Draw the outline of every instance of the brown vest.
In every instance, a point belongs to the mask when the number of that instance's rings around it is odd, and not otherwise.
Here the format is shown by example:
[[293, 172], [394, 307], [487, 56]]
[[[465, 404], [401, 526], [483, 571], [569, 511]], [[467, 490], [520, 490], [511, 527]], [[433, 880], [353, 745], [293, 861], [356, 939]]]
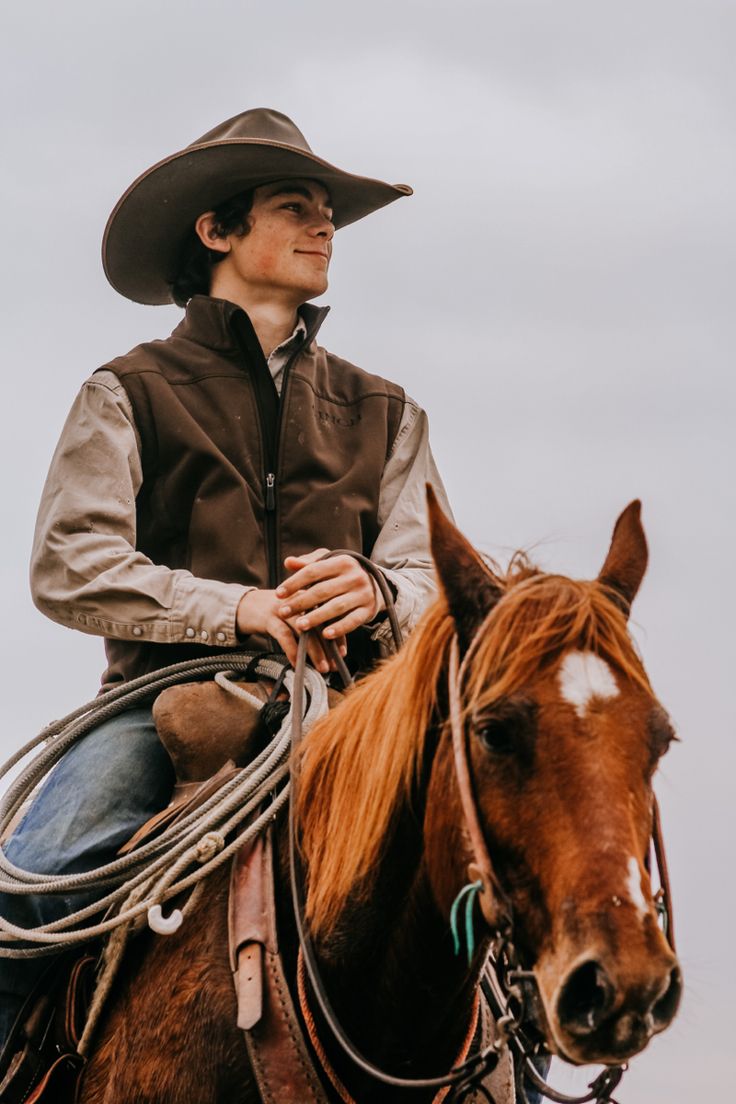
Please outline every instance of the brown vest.
[[[141, 440], [143, 483], [137, 499], [137, 548], [155, 563], [191, 571], [197, 577], [260, 587], [275, 587], [283, 576], [283, 558], [320, 547], [347, 548], [369, 555], [379, 533], [377, 511], [382, 474], [402, 417], [404, 393], [399, 387], [343, 361], [317, 346], [314, 339], [327, 310], [308, 306], [301, 309], [309, 332], [285, 369], [280, 401], [255, 332], [245, 312], [230, 302], [196, 295], [187, 306], [186, 316], [168, 339], [144, 344], [105, 366], [119, 378], [130, 400]], [[109, 666], [103, 680], [106, 685], [215, 650], [201, 646], [110, 640], [106, 641]]]

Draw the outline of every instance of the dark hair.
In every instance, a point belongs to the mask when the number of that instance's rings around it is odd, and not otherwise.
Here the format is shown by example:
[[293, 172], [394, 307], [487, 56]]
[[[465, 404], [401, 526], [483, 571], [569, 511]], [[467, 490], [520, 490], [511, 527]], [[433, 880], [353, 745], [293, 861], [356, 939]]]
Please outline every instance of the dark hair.
[[[192, 227], [182, 248], [180, 265], [176, 274], [170, 282], [173, 301], [179, 306], [184, 307], [192, 296], [198, 294], [209, 294], [213, 267], [228, 255], [206, 247]], [[246, 236], [251, 228], [247, 217], [252, 207], [254, 190], [250, 189], [224, 201], [214, 208], [214, 226], [217, 237], [223, 238], [234, 232], [241, 237]]]

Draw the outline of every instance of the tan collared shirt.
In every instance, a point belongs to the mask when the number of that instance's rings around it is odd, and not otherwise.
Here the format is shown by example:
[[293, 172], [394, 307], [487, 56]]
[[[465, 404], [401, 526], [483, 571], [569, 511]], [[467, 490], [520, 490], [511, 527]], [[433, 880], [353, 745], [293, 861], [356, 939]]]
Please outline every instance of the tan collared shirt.
[[[250, 587], [194, 577], [189, 571], [155, 564], [136, 548], [136, 498], [143, 480], [139, 440], [128, 395], [114, 373], [105, 369], [88, 378], [74, 402], [51, 463], [38, 514], [31, 563], [31, 585], [34, 602], [50, 619], [85, 632], [121, 639], [144, 639], [160, 643], [208, 642], [221, 646], [236, 646], [235, 620], [238, 603]], [[409, 632], [435, 592], [426, 521], [425, 483], [432, 483], [447, 514], [452, 513], [430, 449], [426, 413], [407, 396], [398, 433], [384, 471], [380, 489], [378, 518], [381, 530], [371, 555], [397, 589], [397, 614], [403, 630]], [[279, 393], [286, 362], [305, 328], [301, 319], [291, 337], [271, 353], [268, 363]], [[388, 638], [388, 626], [381, 622], [373, 632], [379, 642]]]

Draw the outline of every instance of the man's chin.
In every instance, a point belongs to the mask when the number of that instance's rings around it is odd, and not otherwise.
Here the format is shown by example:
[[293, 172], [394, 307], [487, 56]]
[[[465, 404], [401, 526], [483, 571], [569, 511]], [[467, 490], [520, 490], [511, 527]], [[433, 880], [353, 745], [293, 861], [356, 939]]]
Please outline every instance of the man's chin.
[[325, 278], [324, 280], [307, 287], [300, 289], [301, 297], [300, 302], [304, 303], [320, 297], [328, 290], [328, 280]]

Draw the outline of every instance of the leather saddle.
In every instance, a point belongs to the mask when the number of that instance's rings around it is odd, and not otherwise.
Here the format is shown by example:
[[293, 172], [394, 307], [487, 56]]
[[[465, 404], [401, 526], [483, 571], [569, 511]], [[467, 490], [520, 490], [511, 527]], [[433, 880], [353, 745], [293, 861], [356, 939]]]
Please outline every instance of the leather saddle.
[[[229, 952], [238, 1009], [237, 1025], [244, 1031], [250, 1060], [263, 1099], [304, 1104], [327, 1104], [331, 1098], [319, 1074], [290, 993], [279, 951], [276, 924], [272, 839], [270, 833], [236, 855], [232, 865], [229, 908]], [[229, 777], [255, 756], [276, 730], [287, 707], [286, 696], [278, 682], [247, 682], [247, 692], [265, 704], [262, 709], [212, 682], [181, 684], [167, 689], [156, 700], [153, 711], [158, 733], [174, 764], [177, 780], [170, 805], [142, 827], [121, 851], [130, 850], [206, 800]], [[55, 961], [22, 1011], [0, 1059], [0, 1100], [5, 1104], [74, 1104], [85, 1062], [76, 1051], [94, 989], [96, 956], [76, 953]], [[513, 1067], [508, 1050], [488, 1083], [500, 1104], [513, 1102]], [[483, 1003], [478, 1042], [487, 1047], [496, 1029]], [[338, 691], [329, 691], [330, 707], [343, 698]]]
[[[256, 755], [278, 725], [288, 706], [279, 684], [267, 681], [247, 682], [248, 695], [265, 704], [263, 708], [237, 697], [212, 681], [176, 685], [163, 692], [154, 703], [153, 713], [159, 735], [175, 767], [176, 783], [169, 806], [142, 826], [119, 852], [127, 852], [206, 800], [229, 777]], [[87, 948], [54, 959], [22, 1007], [0, 1056], [0, 1101], [4, 1104], [65, 1104], [74, 1100], [83, 1062], [77, 1050], [95, 986], [97, 955]]]

